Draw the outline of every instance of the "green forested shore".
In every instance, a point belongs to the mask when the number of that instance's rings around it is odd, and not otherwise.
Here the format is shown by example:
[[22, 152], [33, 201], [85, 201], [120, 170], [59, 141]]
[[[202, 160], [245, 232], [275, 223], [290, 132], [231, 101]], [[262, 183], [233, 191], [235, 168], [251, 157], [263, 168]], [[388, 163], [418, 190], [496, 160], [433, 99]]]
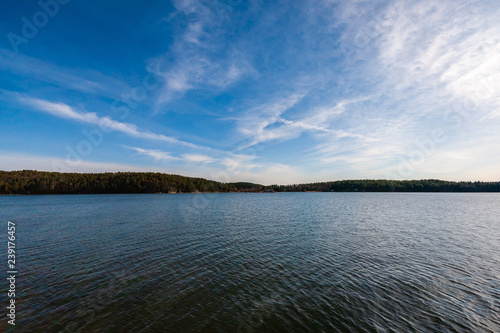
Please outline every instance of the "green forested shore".
[[181, 193], [204, 192], [260, 192], [264, 191], [289, 192], [319, 191], [324, 192], [336, 191], [397, 192], [500, 192], [500, 182], [454, 182], [430, 179], [426, 180], [395, 181], [391, 180], [348, 180], [303, 184], [265, 186], [246, 182], [224, 183], [198, 178], [159, 173], [133, 172], [105, 173], [62, 173], [25, 170], [23, 171], [0, 171], [0, 194], [93, 194], [116, 193]]
[[262, 186], [255, 188], [256, 184], [248, 183], [224, 183], [202, 179], [161, 173], [139, 172], [97, 173], [65, 173], [24, 170], [22, 171], [0, 171], [0, 194], [88, 194], [121, 193], [179, 193], [206, 192], [222, 192], [255, 191], [262, 190]]

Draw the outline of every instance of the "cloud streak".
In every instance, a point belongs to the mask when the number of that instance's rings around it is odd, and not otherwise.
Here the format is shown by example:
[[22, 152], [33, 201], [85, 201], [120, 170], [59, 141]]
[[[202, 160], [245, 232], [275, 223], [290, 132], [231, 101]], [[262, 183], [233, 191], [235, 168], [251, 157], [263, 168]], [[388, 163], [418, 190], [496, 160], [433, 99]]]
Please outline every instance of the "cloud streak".
[[166, 142], [168, 143], [181, 145], [193, 148], [203, 148], [203, 147], [171, 137], [163, 135], [139, 130], [136, 125], [117, 121], [107, 117], [100, 117], [95, 113], [78, 111], [66, 104], [62, 103], [56, 103], [34, 98], [26, 97], [21, 97], [20, 101], [35, 108], [40, 111], [62, 118], [99, 126], [101, 129], [121, 132], [130, 136], [143, 139]]
[[9, 51], [4, 50], [0, 50], [0, 70], [7, 70], [11, 72], [30, 77], [34, 79], [49, 85], [55, 85], [67, 89], [69, 89], [87, 94], [91, 94], [105, 96], [111, 98], [118, 99], [123, 92], [132, 90], [126, 83], [107, 76], [97, 71], [91, 70], [77, 70], [59, 66], [50, 62], [34, 58], [20, 54], [15, 54]]
[[249, 136], [246, 143], [238, 149], [244, 149], [262, 143], [269, 141], [285, 141], [299, 137], [305, 132], [311, 132], [321, 134], [339, 139], [344, 138], [353, 138], [369, 140], [370, 139], [362, 135], [345, 131], [330, 128], [332, 121], [345, 112], [348, 106], [367, 100], [365, 97], [339, 101], [332, 106], [324, 106], [316, 107], [309, 111], [300, 109], [300, 115], [294, 117], [299, 119], [290, 120], [285, 118], [283, 114], [295, 107], [306, 95], [304, 94], [293, 94], [285, 98], [281, 98], [276, 101], [259, 106], [247, 111], [247, 115], [238, 120], [239, 126], [238, 131], [243, 134]]
[[165, 152], [159, 150], [145, 149], [137, 147], [134, 147], [124, 146], [124, 148], [130, 149], [135, 151], [140, 154], [152, 157], [157, 161], [174, 160], [180, 160], [180, 158], [172, 156], [171, 153]]

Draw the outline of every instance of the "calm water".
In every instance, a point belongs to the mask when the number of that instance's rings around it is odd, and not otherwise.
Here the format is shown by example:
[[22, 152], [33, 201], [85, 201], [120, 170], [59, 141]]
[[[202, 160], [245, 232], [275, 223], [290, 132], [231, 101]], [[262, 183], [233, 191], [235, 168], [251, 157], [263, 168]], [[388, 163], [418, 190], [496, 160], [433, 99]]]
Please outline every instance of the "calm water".
[[[229, 332], [500, 332], [500, 194], [325, 193], [241, 194], [18, 196], [0, 197], [0, 215], [5, 243], [7, 236], [7, 220], [16, 222], [18, 251], [17, 310], [16, 332]], [[0, 329], [7, 327], [5, 318], [6, 295], [3, 291], [3, 314]], [[2, 277], [2, 291], [8, 287]]]

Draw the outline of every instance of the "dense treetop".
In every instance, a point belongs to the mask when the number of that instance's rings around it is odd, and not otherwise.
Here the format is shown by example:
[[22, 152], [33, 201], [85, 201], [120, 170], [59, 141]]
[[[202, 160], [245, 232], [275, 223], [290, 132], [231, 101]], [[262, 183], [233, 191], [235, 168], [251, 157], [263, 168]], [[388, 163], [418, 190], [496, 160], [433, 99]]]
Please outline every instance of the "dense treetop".
[[0, 171], [0, 194], [70, 194], [113, 193], [154, 193], [161, 192], [165, 193], [192, 192], [200, 191], [207, 192], [219, 192], [254, 191], [261, 190], [262, 186], [254, 189], [252, 183], [222, 183], [205, 179], [158, 173], [141, 173], [129, 172], [107, 173], [64, 173], [25, 170], [9, 172]]
[[333, 191], [398, 192], [500, 192], [500, 182], [453, 182], [429, 179], [425, 180], [398, 181], [388, 180], [347, 180], [305, 184], [265, 186], [246, 182], [224, 183], [198, 178], [187, 177], [176, 175], [157, 173], [120, 172], [116, 173], [64, 173], [24, 170], [22, 171], [0, 171], [0, 194], [90, 194], [113, 193], [181, 193], [204, 192], [251, 192], [272, 191], [276, 192]]

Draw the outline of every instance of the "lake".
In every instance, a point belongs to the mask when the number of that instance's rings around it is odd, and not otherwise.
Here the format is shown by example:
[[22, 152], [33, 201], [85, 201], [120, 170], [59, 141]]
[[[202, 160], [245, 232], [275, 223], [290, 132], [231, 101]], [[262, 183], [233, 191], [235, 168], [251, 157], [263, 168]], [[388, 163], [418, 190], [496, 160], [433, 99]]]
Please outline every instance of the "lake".
[[[0, 212], [5, 244], [7, 240], [7, 220], [16, 223], [16, 260], [18, 275], [16, 282], [16, 332], [500, 332], [500, 194], [466, 193], [221, 193], [213, 194], [68, 195], [48, 196], [0, 196]], [[7, 306], [7, 293], [3, 291], [2, 306]], [[0, 327], [9, 328], [4, 315]], [[2, 291], [9, 287], [3, 277]]]

